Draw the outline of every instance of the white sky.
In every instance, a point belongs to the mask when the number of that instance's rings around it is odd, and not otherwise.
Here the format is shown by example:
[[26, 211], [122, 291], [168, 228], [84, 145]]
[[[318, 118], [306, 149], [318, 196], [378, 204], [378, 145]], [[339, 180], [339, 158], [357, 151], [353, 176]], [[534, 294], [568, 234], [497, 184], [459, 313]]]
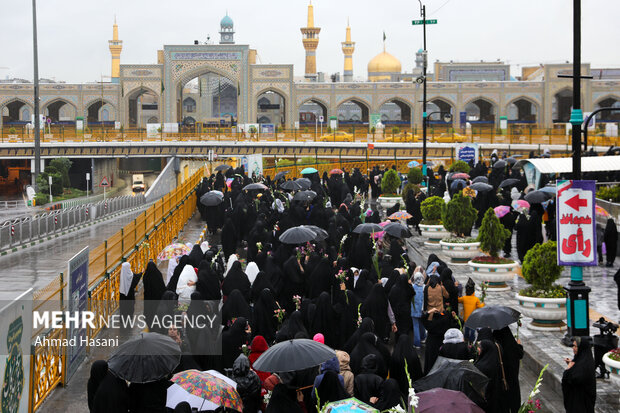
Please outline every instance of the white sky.
[[[219, 41], [219, 22], [227, 10], [235, 24], [237, 44], [248, 44], [257, 50], [261, 63], [293, 63], [296, 77], [304, 73], [304, 55], [299, 28], [306, 25], [307, 0], [201, 0], [38, 0], [39, 76], [75, 83], [99, 80], [101, 75], [109, 75], [111, 61], [107, 42], [112, 36], [112, 23], [116, 14], [123, 47], [121, 63], [156, 63], [156, 52], [165, 44], [192, 44], [194, 39]], [[542, 63], [559, 63], [572, 60], [572, 0], [426, 0], [428, 19], [438, 18], [439, 25], [428, 26], [429, 63], [438, 60], [471, 61], [500, 59], [511, 64], [513, 76], [520, 74], [520, 67]], [[422, 46], [422, 27], [411, 25], [411, 20], [420, 18], [418, 1], [413, 0], [314, 0], [316, 26], [322, 27], [317, 54], [317, 70], [328, 73], [342, 72], [344, 58], [340, 47], [345, 35], [346, 20], [349, 16], [356, 48], [354, 56], [354, 76], [366, 78], [368, 61], [382, 50], [382, 32], [386, 31], [388, 51], [402, 61], [403, 71], [410, 72], [414, 64], [414, 52]], [[596, 67], [620, 67], [620, 51], [616, 48], [620, 34], [620, 0], [582, 0], [582, 59]], [[30, 1], [4, 0], [0, 14], [0, 77], [18, 77], [32, 79], [32, 13]]]

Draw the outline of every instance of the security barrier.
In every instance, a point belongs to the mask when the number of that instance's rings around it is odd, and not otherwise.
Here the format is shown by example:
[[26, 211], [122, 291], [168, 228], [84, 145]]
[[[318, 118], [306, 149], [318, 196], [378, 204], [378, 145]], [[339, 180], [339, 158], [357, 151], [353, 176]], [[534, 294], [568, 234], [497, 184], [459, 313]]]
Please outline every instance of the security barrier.
[[[200, 169], [181, 185], [155, 203], [146, 211], [99, 246], [90, 251], [89, 272], [88, 309], [96, 313], [96, 320], [113, 313], [118, 307], [118, 297], [120, 270], [122, 262], [126, 261], [131, 263], [132, 270], [136, 273], [143, 272], [150, 259], [156, 259], [157, 253], [170, 243], [192, 216], [196, 208], [196, 195], [194, 190], [204, 175], [205, 169]], [[34, 412], [57, 385], [65, 383], [66, 358], [65, 348], [55, 348], [33, 345], [31, 359], [30, 412]], [[62, 274], [45, 288], [35, 293], [35, 309], [46, 309], [60, 300], [60, 308], [53, 309], [64, 311], [65, 293], [65, 285]], [[66, 330], [62, 328], [33, 332], [33, 339], [40, 335], [49, 338], [66, 338]], [[95, 329], [89, 329], [87, 335], [91, 338], [96, 336], [103, 326], [97, 325]]]

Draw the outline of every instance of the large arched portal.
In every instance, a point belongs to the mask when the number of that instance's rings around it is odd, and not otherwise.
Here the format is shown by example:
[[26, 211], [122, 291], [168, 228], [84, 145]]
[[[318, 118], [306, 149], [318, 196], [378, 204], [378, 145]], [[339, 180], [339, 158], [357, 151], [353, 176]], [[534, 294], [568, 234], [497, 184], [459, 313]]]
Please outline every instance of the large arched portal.
[[155, 118], [159, 119], [159, 99], [158, 95], [148, 88], [140, 87], [131, 93], [128, 98], [128, 123], [129, 127], [134, 127], [145, 128], [151, 118]]
[[379, 109], [379, 112], [381, 116], [382, 123], [387, 124], [394, 124], [411, 125], [412, 111], [410, 105], [401, 100], [397, 99], [387, 100]]
[[57, 99], [47, 104], [44, 108], [43, 112], [46, 117], [50, 118], [52, 123], [65, 123], [74, 122], [76, 117], [76, 110], [74, 106], [67, 101], [61, 99]]
[[87, 123], [90, 125], [98, 125], [102, 123], [111, 122], [116, 121], [115, 115], [115, 111], [113, 106], [104, 100], [97, 100], [89, 105], [87, 109]]
[[465, 110], [467, 114], [467, 120], [471, 122], [482, 123], [494, 123], [496, 110], [495, 109], [495, 105], [489, 101], [481, 98], [472, 101], [465, 106]]
[[434, 123], [445, 124], [444, 115], [448, 114], [452, 115], [452, 119], [454, 119], [453, 106], [445, 100], [438, 98], [430, 100], [427, 104], [427, 114], [429, 114], [429, 123]]
[[283, 95], [277, 92], [269, 90], [261, 94], [257, 98], [257, 123], [263, 123], [279, 125], [285, 125], [285, 99]]
[[26, 123], [31, 121], [31, 116], [32, 112], [30, 106], [24, 102], [20, 100], [13, 100], [5, 105], [2, 109], [2, 123], [6, 125], [7, 124], [20, 123]]
[[306, 124], [315, 124], [318, 120], [320, 116], [323, 116], [324, 122], [327, 122], [327, 107], [321, 102], [317, 100], [312, 99], [305, 102], [300, 106], [299, 111], [299, 121], [301, 125]]
[[350, 99], [340, 104], [337, 109], [339, 123], [344, 124], [357, 124], [368, 123], [369, 119], [369, 109], [367, 105], [359, 100], [355, 99]]
[[237, 103], [238, 93], [237, 86], [228, 78], [212, 72], [207, 72], [196, 77], [180, 85], [179, 91], [177, 108], [179, 112], [177, 117], [186, 126], [192, 126], [196, 123], [209, 127], [213, 127], [223, 125], [231, 125], [236, 123], [237, 115]]
[[608, 97], [598, 102], [595, 109], [606, 108], [615, 108], [619, 111], [607, 111], [601, 112], [595, 115], [597, 120], [605, 122], [616, 122], [620, 121], [620, 101], [614, 97]]
[[552, 116], [553, 122], [569, 122], [572, 109], [573, 106], [572, 91], [571, 89], [563, 89], [554, 95], [552, 107]]
[[537, 107], [534, 103], [527, 99], [523, 98], [519, 98], [510, 103], [508, 106], [507, 114], [508, 120], [514, 123], [535, 123], [537, 119], [537, 115], [538, 111]]

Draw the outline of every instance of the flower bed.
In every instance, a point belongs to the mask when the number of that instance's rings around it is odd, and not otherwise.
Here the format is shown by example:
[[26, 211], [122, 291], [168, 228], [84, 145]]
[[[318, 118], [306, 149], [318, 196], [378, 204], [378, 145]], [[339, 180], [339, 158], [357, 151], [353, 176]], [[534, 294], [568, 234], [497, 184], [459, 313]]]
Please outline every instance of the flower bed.
[[477, 239], [472, 237], [462, 238], [464, 237], [448, 237], [450, 238], [445, 238], [442, 240], [446, 243], [472, 243], [477, 242]]
[[620, 362], [620, 348], [617, 348], [612, 350], [608, 353], [607, 353], [609, 358], [612, 360]]
[[480, 256], [476, 257], [471, 260], [473, 263], [482, 264], [510, 264], [514, 263], [514, 260], [506, 258], [498, 257], [485, 256], [487, 255], [483, 256]]
[[519, 294], [523, 296], [539, 298], [566, 298], [566, 291], [563, 286], [559, 285], [553, 285], [550, 289], [546, 290], [537, 289], [532, 286], [521, 290]]

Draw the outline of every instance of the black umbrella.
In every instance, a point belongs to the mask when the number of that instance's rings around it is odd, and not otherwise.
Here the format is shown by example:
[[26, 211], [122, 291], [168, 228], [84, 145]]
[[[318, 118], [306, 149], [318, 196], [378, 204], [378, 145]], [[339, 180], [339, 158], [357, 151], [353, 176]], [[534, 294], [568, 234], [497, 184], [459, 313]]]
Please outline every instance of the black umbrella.
[[179, 345], [170, 337], [157, 333], [141, 333], [138, 336], [120, 345], [108, 361], [108, 368], [113, 374], [122, 379], [132, 383], [147, 383], [157, 381], [170, 375], [179, 364], [181, 357], [181, 350]]
[[243, 190], [263, 190], [267, 189], [267, 186], [261, 183], [252, 183], [248, 185], [247, 184], [244, 188], [243, 186]]
[[480, 182], [479, 182], [472, 184], [470, 187], [475, 190], [479, 192], [487, 192], [493, 190], [493, 186], [486, 183]]
[[531, 204], [544, 202], [550, 199], [552, 196], [551, 194], [538, 190], [528, 192], [525, 196], [524, 199]]
[[317, 196], [316, 192], [309, 190], [303, 190], [305, 191], [300, 191], [295, 194], [293, 198], [294, 201], [311, 201]]
[[467, 184], [465, 180], [461, 179], [456, 179], [450, 184], [450, 188], [454, 190], [458, 187], [459, 184], [461, 184], [463, 188], [467, 186]]
[[310, 179], [306, 178], [299, 178], [294, 181], [301, 185], [301, 189], [305, 190], [310, 189], [311, 185], [311, 183]]
[[393, 222], [383, 227], [383, 231], [387, 234], [397, 238], [407, 238], [413, 236], [407, 227], [397, 222]]
[[412, 384], [416, 392], [422, 392], [436, 388], [441, 388], [463, 392], [468, 398], [477, 404], [484, 403], [486, 389], [489, 379], [469, 361], [451, 359], [439, 357], [428, 374]]
[[253, 364], [253, 368], [259, 371], [272, 372], [283, 372], [298, 371], [310, 368], [321, 364], [326, 361], [336, 357], [335, 351], [329, 347], [321, 343], [308, 339], [292, 339], [276, 344], [263, 353]]
[[515, 185], [519, 183], [519, 180], [514, 178], [510, 178], [504, 180], [500, 183], [499, 188], [510, 187]]
[[217, 190], [212, 190], [202, 195], [200, 199], [201, 204], [205, 205], [206, 206], [215, 206], [221, 204], [223, 201], [224, 196], [222, 192]]
[[274, 181], [277, 181], [282, 178], [290, 172], [288, 171], [281, 171], [276, 174], [274, 178]]
[[364, 223], [356, 226], [353, 232], [359, 234], [364, 234], [377, 233], [383, 231], [383, 226], [382, 228], [379, 224], [371, 223]]
[[220, 165], [218, 165], [215, 169], [215, 171], [225, 171], [231, 168], [231, 166], [230, 165], [222, 164]]
[[508, 163], [508, 164], [512, 166], [513, 165], [517, 162], [517, 159], [514, 157], [510, 157], [504, 160]]
[[495, 169], [498, 169], [505, 168], [507, 164], [508, 163], [504, 160], [500, 160], [496, 162], [495, 162], [492, 167]]
[[316, 232], [309, 228], [302, 226], [290, 228], [280, 235], [279, 239], [282, 243], [295, 245], [300, 244], [304, 244], [315, 239], [316, 235]]
[[480, 183], [478, 182], [484, 183], [488, 183], [488, 178], [485, 176], [478, 176], [472, 180], [472, 183]]
[[280, 184], [280, 188], [284, 190], [291, 191], [299, 190], [302, 189], [302, 185], [299, 183], [295, 181], [291, 180], [284, 182]]
[[314, 241], [322, 241], [328, 238], [329, 234], [323, 229], [317, 226], [313, 225], [302, 225], [302, 227], [305, 227], [315, 232], [316, 236], [315, 235]]
[[520, 313], [512, 308], [503, 306], [487, 306], [474, 310], [466, 321], [465, 326], [474, 329], [488, 327], [494, 330], [499, 330], [515, 322], [517, 322], [520, 317]]

